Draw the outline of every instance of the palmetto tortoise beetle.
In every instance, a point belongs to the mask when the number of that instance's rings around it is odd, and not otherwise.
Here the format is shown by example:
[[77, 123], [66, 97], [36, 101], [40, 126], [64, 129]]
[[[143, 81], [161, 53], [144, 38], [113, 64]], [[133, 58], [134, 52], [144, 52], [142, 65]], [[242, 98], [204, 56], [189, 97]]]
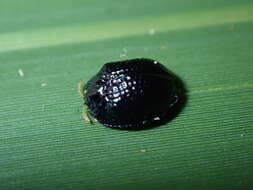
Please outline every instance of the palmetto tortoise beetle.
[[157, 61], [144, 58], [135, 59], [106, 63], [97, 74], [90, 79], [86, 84], [82, 83], [79, 83], [79, 91], [84, 101], [84, 105], [82, 111], [84, 119], [88, 122], [92, 122], [92, 118], [94, 118], [101, 123], [106, 126], [114, 128], [137, 129], [141, 129], [165, 122], [166, 122], [179, 113], [186, 100], [184, 86], [180, 79], [174, 74]]

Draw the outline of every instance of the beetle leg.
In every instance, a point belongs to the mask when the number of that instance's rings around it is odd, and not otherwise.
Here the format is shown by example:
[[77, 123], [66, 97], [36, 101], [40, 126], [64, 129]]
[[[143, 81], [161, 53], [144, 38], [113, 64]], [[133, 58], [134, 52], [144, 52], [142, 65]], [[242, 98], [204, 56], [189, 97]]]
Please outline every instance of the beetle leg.
[[[82, 114], [83, 118], [85, 121], [86, 122], [90, 124], [93, 124], [93, 120], [88, 111], [88, 106], [85, 104], [84, 104], [81, 109]], [[84, 88], [85, 84], [84, 81], [80, 81], [77, 86], [78, 93], [79, 93], [81, 98], [85, 98], [86, 96], [87, 91]]]
[[84, 98], [86, 95], [86, 90], [84, 88], [85, 84], [84, 81], [80, 81], [77, 86], [78, 93], [80, 94], [81, 98]]
[[82, 114], [83, 118], [85, 121], [86, 122], [90, 124], [93, 124], [93, 120], [88, 111], [88, 106], [84, 104], [82, 108]]

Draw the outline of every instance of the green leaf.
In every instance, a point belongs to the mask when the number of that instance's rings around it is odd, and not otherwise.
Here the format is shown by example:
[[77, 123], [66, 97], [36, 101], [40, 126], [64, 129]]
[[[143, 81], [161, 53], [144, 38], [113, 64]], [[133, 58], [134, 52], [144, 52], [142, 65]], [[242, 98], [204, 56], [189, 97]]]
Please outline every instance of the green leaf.
[[[253, 161], [253, 76], [253, 3], [249, 0], [215, 0], [211, 1], [195, 0], [158, 0], [154, 1], [134, 0], [123, 1], [109, 0], [42, 1], [22, 0], [1, 0], [0, 5], [0, 156], [0, 189], [148, 189], [251, 189], [253, 185], [252, 181]], [[80, 80], [87, 81], [107, 62], [137, 57], [151, 58], [158, 60], [182, 78], [188, 89], [188, 101], [183, 111], [173, 120], [165, 125], [153, 129], [138, 131], [113, 130], [98, 123], [91, 125], [83, 121], [80, 109], [83, 103], [77, 90], [77, 85]]]

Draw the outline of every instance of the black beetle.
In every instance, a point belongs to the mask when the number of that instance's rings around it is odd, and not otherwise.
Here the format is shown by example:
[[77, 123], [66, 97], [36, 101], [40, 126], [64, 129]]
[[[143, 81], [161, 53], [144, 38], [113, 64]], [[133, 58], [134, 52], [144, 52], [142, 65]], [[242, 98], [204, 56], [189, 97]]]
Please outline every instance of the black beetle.
[[91, 121], [91, 116], [106, 126], [117, 128], [138, 129], [150, 126], [155, 122], [165, 120], [168, 114], [172, 114], [171, 111], [180, 101], [183, 94], [182, 87], [178, 83], [178, 78], [170, 71], [157, 61], [143, 58], [142, 58], [106, 63], [99, 72], [84, 85], [80, 83], [79, 88], [81, 94], [85, 102], [83, 112], [84, 119], [87, 121]]

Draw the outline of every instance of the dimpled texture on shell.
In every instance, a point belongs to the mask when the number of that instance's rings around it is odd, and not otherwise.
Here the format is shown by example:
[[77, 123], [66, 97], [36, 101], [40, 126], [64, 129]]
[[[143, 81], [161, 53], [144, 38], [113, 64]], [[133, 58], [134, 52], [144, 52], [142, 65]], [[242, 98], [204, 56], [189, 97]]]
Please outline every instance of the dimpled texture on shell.
[[84, 99], [89, 109], [90, 114], [100, 122], [106, 126], [118, 128], [141, 128], [149, 125], [156, 120], [161, 120], [168, 112], [178, 100], [177, 90], [174, 79], [174, 75], [158, 62], [150, 59], [139, 58], [141, 59], [134, 59], [116, 62], [106, 63], [98, 73], [85, 85], [86, 95]]

